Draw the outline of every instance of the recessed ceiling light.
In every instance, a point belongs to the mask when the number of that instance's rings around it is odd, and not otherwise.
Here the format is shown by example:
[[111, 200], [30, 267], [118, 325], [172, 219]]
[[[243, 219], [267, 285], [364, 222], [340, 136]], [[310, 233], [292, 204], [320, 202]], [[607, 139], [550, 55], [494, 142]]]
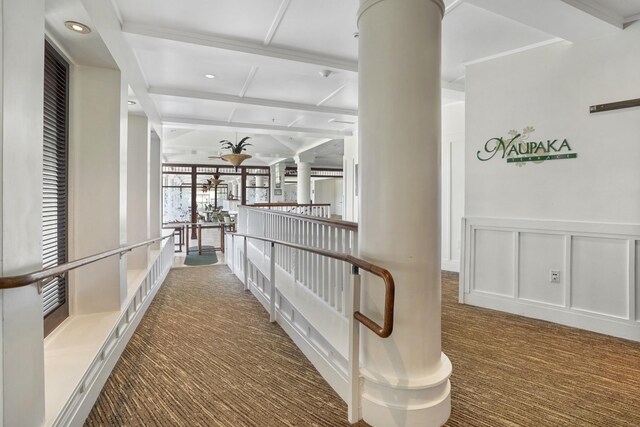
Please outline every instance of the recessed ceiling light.
[[215, 77], [215, 75], [211, 74], [205, 74], [205, 77], [209, 79], [214, 79]]
[[74, 21], [65, 21], [65, 26], [69, 29], [75, 32], [83, 34], [87, 34], [91, 32], [91, 28], [84, 24]]
[[127, 101], [128, 105], [136, 105], [136, 102], [132, 100], [129, 100]]

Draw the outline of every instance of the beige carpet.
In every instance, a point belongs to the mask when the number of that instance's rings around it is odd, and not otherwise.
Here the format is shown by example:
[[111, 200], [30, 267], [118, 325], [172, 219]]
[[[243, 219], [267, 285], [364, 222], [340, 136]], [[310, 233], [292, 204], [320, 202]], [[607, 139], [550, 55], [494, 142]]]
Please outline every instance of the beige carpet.
[[[268, 322], [268, 315], [262, 307], [223, 266], [207, 266], [172, 270], [109, 379], [85, 425], [94, 426], [346, 426], [346, 405], [325, 382], [280, 328]], [[452, 391], [453, 412], [447, 424], [451, 427], [549, 426], [640, 427], [640, 344], [539, 321], [457, 304], [457, 275], [444, 273], [443, 278], [443, 350], [453, 362]]]
[[489, 310], [457, 304], [458, 274], [443, 273], [443, 350], [453, 363], [452, 388], [452, 414], [447, 425], [451, 427], [547, 426], [640, 427], [640, 344], [554, 324]]
[[241, 284], [225, 265], [175, 269], [171, 271], [125, 350], [86, 421], [85, 426], [318, 426], [348, 426], [346, 405], [323, 379], [279, 326], [270, 323], [266, 311], [249, 292], [245, 292]]

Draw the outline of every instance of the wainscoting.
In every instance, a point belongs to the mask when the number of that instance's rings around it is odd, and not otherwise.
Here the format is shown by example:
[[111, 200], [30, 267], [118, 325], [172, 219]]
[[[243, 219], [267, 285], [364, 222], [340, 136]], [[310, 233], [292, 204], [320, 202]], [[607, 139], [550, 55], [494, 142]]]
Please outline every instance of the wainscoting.
[[[640, 287], [638, 283], [640, 260], [640, 225], [635, 225], [490, 218], [463, 218], [463, 246], [460, 294], [460, 302], [554, 322], [623, 338], [640, 341]], [[559, 280], [551, 281], [551, 271], [559, 272]]]

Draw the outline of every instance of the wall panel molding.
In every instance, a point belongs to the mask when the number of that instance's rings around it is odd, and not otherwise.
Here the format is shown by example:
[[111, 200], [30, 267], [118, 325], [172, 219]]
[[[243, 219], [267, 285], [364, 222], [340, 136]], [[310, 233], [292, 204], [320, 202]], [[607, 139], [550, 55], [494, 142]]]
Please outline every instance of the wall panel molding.
[[[460, 282], [460, 302], [550, 321], [632, 340], [640, 341], [640, 325], [638, 318], [639, 294], [638, 271], [640, 260], [637, 248], [640, 243], [640, 224], [614, 224], [482, 217], [463, 219], [463, 243]], [[560, 270], [560, 282], [551, 282], [550, 270]]]

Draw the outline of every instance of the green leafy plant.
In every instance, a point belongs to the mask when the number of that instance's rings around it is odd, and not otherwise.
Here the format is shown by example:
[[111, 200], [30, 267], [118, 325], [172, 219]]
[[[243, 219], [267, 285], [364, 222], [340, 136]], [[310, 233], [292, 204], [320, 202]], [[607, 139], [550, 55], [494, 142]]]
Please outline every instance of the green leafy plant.
[[246, 147], [252, 145], [246, 141], [251, 137], [245, 137], [235, 144], [227, 140], [221, 140], [219, 144], [222, 144], [222, 148], [230, 150], [234, 154], [240, 154], [244, 151], [246, 151]]

